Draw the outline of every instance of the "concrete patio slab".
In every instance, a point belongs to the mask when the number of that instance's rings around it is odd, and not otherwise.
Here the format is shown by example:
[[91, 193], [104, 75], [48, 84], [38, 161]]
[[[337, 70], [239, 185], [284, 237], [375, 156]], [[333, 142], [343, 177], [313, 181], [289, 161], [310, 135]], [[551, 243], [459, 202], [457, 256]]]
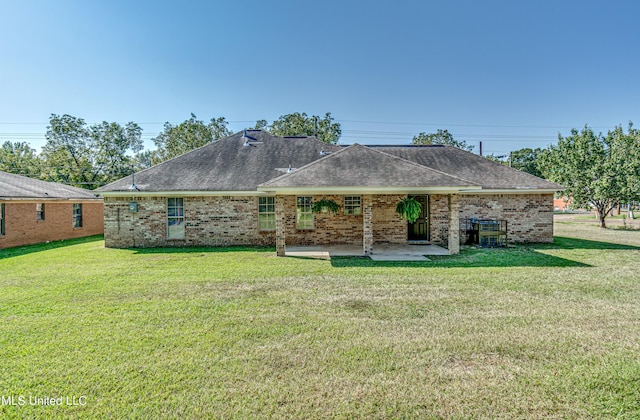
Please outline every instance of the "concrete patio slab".
[[[439, 246], [435, 245], [389, 244], [374, 244], [373, 254], [368, 257], [375, 261], [430, 261], [425, 255], [449, 255], [448, 250]], [[357, 245], [327, 245], [323, 246], [286, 246], [286, 256], [313, 258], [328, 259], [332, 257], [338, 257], [349, 256], [360, 257], [364, 256], [362, 247]]]

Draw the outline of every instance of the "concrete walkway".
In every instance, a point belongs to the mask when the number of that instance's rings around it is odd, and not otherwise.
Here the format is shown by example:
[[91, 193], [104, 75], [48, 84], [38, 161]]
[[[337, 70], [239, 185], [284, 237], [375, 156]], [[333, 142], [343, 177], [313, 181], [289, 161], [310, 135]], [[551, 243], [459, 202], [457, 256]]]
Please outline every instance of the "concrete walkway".
[[[373, 250], [373, 254], [368, 257], [375, 261], [430, 261], [425, 255], [450, 255], [447, 249], [434, 245], [387, 244], [375, 244]], [[323, 246], [287, 246], [285, 256], [330, 259], [331, 257], [348, 256], [355, 256], [360, 257], [364, 256], [362, 246], [354, 245], [327, 245]]]

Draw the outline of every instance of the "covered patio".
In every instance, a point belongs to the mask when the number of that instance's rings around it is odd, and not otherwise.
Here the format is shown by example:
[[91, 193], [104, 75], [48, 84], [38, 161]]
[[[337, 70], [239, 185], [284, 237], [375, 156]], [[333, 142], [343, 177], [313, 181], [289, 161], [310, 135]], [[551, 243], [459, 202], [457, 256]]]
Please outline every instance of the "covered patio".
[[[373, 259], [402, 258], [422, 259], [436, 248], [419, 249], [417, 245], [408, 245], [408, 225], [394, 212], [398, 200], [409, 195], [426, 195], [433, 194], [443, 198], [439, 214], [434, 217], [442, 228], [438, 231], [440, 244], [447, 244], [448, 250], [441, 248], [447, 253], [439, 255], [459, 254], [459, 196], [462, 191], [479, 187], [470, 182], [355, 143], [301, 168], [291, 168], [291, 172], [258, 186], [259, 191], [275, 196], [274, 205], [276, 248], [278, 256], [307, 254], [326, 258], [340, 255], [369, 256]], [[313, 214], [304, 206], [325, 195], [346, 203], [345, 197], [354, 198], [358, 201], [358, 218], [347, 219], [344, 215], [329, 217]], [[300, 223], [300, 215], [305, 213], [308, 224]], [[385, 250], [386, 244], [395, 244]], [[296, 204], [297, 199], [304, 200]]]

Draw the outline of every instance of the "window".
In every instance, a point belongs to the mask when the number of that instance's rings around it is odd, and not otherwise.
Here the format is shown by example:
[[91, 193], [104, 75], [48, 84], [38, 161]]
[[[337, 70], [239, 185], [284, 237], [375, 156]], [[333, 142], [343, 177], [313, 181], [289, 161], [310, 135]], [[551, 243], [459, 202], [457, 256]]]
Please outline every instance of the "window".
[[275, 197], [259, 197], [259, 207], [258, 211], [259, 229], [262, 230], [275, 230]]
[[45, 207], [44, 203], [37, 203], [36, 206], [36, 220], [40, 221], [45, 220]]
[[0, 236], [4, 236], [5, 234], [5, 205], [6, 204], [2, 203], [0, 205]]
[[184, 239], [185, 235], [184, 200], [183, 198], [168, 198], [167, 205], [167, 239]]
[[314, 229], [314, 222], [312, 208], [312, 196], [305, 196], [303, 197], [297, 197], [297, 210], [296, 229]]
[[361, 215], [361, 196], [344, 196], [344, 214], [349, 215]]
[[74, 203], [73, 206], [73, 227], [76, 228], [81, 228], [82, 226], [82, 204], [80, 203]]

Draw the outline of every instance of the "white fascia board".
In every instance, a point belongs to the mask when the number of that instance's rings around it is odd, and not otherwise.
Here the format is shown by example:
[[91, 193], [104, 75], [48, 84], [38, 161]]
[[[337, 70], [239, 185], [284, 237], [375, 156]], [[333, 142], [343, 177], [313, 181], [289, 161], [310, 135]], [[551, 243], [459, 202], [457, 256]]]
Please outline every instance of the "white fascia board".
[[149, 196], [172, 197], [204, 196], [263, 196], [270, 195], [266, 192], [258, 191], [252, 191], [153, 191], [155, 192], [147, 191], [118, 191], [100, 192], [100, 195], [104, 197], [142, 197]]
[[470, 194], [531, 194], [553, 194], [559, 190], [552, 189], [543, 189], [525, 188], [515, 189], [466, 189], [461, 191], [461, 194], [467, 195]]
[[351, 194], [355, 195], [370, 194], [456, 194], [469, 188], [481, 188], [476, 186], [454, 187], [354, 187], [277, 187], [259, 186], [257, 190], [261, 191], [274, 193], [280, 195], [339, 194], [337, 195]]

